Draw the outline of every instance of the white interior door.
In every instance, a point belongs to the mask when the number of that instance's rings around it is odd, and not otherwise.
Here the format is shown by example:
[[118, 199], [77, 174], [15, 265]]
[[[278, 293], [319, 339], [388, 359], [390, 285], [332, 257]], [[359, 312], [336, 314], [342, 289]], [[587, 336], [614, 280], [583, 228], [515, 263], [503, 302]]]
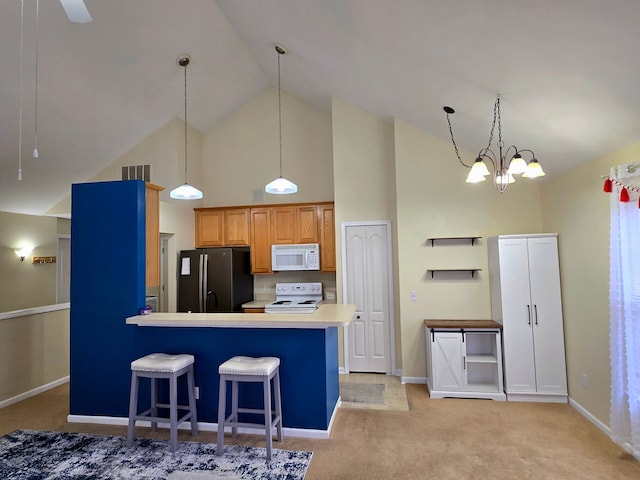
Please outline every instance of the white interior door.
[[389, 223], [374, 224], [346, 225], [343, 230], [343, 241], [345, 256], [344, 267], [345, 303], [356, 304], [356, 314], [347, 332], [348, 366], [349, 371], [391, 373], [392, 338], [389, 294], [391, 290], [390, 280]]

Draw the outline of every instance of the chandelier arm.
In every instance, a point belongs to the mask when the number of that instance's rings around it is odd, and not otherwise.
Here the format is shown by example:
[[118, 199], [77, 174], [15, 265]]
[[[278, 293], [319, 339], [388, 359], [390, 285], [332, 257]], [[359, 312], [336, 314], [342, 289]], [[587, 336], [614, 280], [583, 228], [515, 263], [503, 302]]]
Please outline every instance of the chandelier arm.
[[472, 166], [473, 165], [468, 165], [462, 160], [460, 155], [459, 152], [458, 147], [455, 141], [450, 118], [450, 114], [453, 113], [453, 109], [451, 109], [452, 111], [451, 112], [447, 111], [446, 106], [445, 108], [446, 116], [448, 124], [451, 140], [458, 160], [461, 165], [467, 168], [471, 168]]
[[483, 159], [488, 159], [491, 164], [494, 170], [494, 173], [497, 169], [497, 160], [493, 151], [488, 148], [483, 148], [478, 154], [478, 158]]
[[514, 145], [514, 148], [516, 148], [516, 152], [521, 154], [526, 152], [527, 153], [531, 154], [532, 158], [536, 158], [535, 154], [532, 150], [528, 149], [518, 150], [517, 149]]

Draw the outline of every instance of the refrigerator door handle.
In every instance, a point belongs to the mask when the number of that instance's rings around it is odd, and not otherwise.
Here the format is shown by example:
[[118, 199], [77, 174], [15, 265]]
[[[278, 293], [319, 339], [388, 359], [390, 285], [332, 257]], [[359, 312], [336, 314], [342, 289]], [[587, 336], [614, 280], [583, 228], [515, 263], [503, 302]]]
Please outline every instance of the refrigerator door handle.
[[205, 313], [207, 312], [208, 296], [208, 254], [201, 254], [202, 260], [202, 268], [201, 277], [202, 281], [200, 293], [201, 299], [201, 312]]

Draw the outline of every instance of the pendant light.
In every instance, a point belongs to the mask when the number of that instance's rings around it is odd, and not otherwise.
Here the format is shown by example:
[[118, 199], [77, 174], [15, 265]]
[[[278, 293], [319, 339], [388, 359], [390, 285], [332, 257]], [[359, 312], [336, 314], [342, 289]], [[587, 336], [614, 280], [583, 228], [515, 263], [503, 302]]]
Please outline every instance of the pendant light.
[[187, 165], [188, 161], [187, 152], [187, 76], [187, 67], [190, 62], [190, 55], [184, 54], [178, 57], [177, 62], [179, 66], [184, 67], [184, 128], [185, 162], [184, 171], [185, 179], [185, 183], [174, 189], [170, 193], [170, 197], [174, 199], [189, 200], [201, 199], [204, 195], [201, 191], [187, 183]]
[[283, 177], [282, 146], [282, 133], [281, 96], [280, 73], [280, 56], [287, 53], [285, 49], [280, 45], [275, 44], [275, 49], [278, 55], [277, 69], [278, 75], [278, 110], [279, 132], [279, 152], [280, 172], [280, 176], [265, 186], [265, 192], [272, 194], [292, 194], [297, 192], [297, 185]]

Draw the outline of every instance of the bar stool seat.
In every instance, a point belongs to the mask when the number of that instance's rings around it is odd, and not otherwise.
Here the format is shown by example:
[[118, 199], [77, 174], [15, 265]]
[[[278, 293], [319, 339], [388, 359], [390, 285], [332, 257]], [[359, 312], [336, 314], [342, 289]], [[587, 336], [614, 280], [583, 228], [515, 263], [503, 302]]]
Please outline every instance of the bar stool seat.
[[[177, 448], [177, 426], [190, 418], [192, 435], [197, 435], [197, 418], [195, 398], [194, 375], [194, 356], [187, 354], [170, 355], [163, 353], [153, 353], [132, 361], [131, 366], [132, 375], [130, 397], [127, 444], [130, 448], [133, 444], [135, 429], [135, 421], [140, 420], [146, 420], [151, 422], [153, 432], [157, 427], [157, 422], [169, 420], [170, 430], [170, 452], [175, 452]], [[139, 378], [151, 378], [151, 407], [143, 412], [137, 412]], [[188, 397], [189, 405], [177, 405], [177, 387], [178, 377], [187, 374]], [[157, 379], [169, 379], [169, 404], [158, 403], [157, 392]], [[158, 408], [169, 408], [169, 417], [158, 416]], [[186, 410], [185, 414], [178, 419], [178, 410]]]
[[[279, 372], [280, 359], [276, 357], [259, 357], [235, 356], [220, 365], [218, 372], [220, 377], [216, 455], [222, 455], [224, 448], [224, 426], [231, 427], [232, 437], [236, 439], [237, 427], [248, 428], [264, 429], [266, 438], [267, 459], [271, 459], [273, 429], [275, 428], [278, 442], [283, 440], [282, 427], [282, 413]], [[259, 382], [263, 384], [263, 409], [238, 408], [238, 382]], [[251, 413], [264, 415], [264, 424], [240, 422], [238, 418], [238, 413]], [[231, 414], [226, 418], [226, 384], [229, 380], [232, 384], [232, 403]], [[273, 379], [273, 393], [275, 410], [271, 410], [271, 383]]]

